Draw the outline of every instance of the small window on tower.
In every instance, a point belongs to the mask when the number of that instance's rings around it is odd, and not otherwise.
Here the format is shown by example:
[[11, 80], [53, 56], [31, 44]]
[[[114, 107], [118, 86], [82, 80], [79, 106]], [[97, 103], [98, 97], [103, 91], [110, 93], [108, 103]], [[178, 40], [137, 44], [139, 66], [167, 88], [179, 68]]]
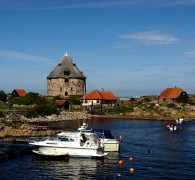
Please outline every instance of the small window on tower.
[[65, 96], [68, 96], [68, 92], [65, 92]]
[[70, 71], [64, 71], [64, 75], [69, 75], [70, 73]]

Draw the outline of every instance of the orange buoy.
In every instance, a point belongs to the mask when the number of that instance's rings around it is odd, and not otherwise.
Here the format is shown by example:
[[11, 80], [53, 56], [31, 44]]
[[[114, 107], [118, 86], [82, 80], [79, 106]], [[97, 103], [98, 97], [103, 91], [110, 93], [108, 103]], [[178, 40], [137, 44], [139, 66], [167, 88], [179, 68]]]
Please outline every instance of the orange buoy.
[[134, 168], [130, 168], [130, 173], [134, 173]]
[[121, 159], [119, 162], [119, 165], [123, 165], [123, 161]]
[[129, 160], [132, 161], [133, 159], [133, 157], [130, 157]]
[[119, 138], [120, 142], [122, 139], [122, 137], [120, 135]]
[[118, 175], [117, 173], [117, 177], [121, 177], [121, 176], [120, 172]]

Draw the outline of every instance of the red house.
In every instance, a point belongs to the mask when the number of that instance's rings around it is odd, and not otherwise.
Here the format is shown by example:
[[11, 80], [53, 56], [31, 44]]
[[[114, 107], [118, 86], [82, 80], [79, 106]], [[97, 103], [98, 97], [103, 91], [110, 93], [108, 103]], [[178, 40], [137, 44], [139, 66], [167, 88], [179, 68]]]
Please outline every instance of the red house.
[[26, 92], [24, 90], [18, 89], [14, 89], [12, 93], [11, 94], [12, 97], [22, 97], [26, 95]]
[[115, 96], [112, 92], [105, 92], [103, 91], [101, 92], [96, 89], [92, 91], [81, 98], [80, 99], [83, 106], [97, 105], [106, 104], [109, 106], [113, 106], [117, 102], [117, 98]]
[[176, 98], [180, 97], [181, 96], [188, 96], [186, 92], [182, 89], [180, 88], [175, 87], [173, 88], [168, 88], [163, 91], [162, 92], [160, 95], [160, 100], [164, 102], [174, 102]]

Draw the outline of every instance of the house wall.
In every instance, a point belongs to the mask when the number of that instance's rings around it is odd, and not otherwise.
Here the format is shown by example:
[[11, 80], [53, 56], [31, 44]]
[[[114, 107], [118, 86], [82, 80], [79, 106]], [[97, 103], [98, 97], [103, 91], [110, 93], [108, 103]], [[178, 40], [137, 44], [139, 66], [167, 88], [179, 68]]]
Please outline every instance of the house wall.
[[[71, 95], [79, 95], [83, 96], [85, 93], [85, 85], [86, 87], [85, 79], [81, 79], [67, 78], [56, 78], [54, 79], [47, 79], [47, 95], [50, 96], [55, 96], [59, 95], [63, 97], [67, 97]], [[67, 81], [69, 82], [66, 82]]]
[[101, 104], [101, 100], [81, 100], [82, 106], [86, 106], [95, 105], [100, 105]]

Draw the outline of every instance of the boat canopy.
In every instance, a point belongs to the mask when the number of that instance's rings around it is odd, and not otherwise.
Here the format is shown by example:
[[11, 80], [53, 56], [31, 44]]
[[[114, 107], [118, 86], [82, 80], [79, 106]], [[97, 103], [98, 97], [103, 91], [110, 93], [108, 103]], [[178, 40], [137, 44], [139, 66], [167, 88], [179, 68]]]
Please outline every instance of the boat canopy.
[[105, 138], [111, 139], [115, 139], [113, 135], [112, 135], [110, 130], [98, 129], [93, 129], [92, 131], [97, 134], [100, 135], [103, 133]]

